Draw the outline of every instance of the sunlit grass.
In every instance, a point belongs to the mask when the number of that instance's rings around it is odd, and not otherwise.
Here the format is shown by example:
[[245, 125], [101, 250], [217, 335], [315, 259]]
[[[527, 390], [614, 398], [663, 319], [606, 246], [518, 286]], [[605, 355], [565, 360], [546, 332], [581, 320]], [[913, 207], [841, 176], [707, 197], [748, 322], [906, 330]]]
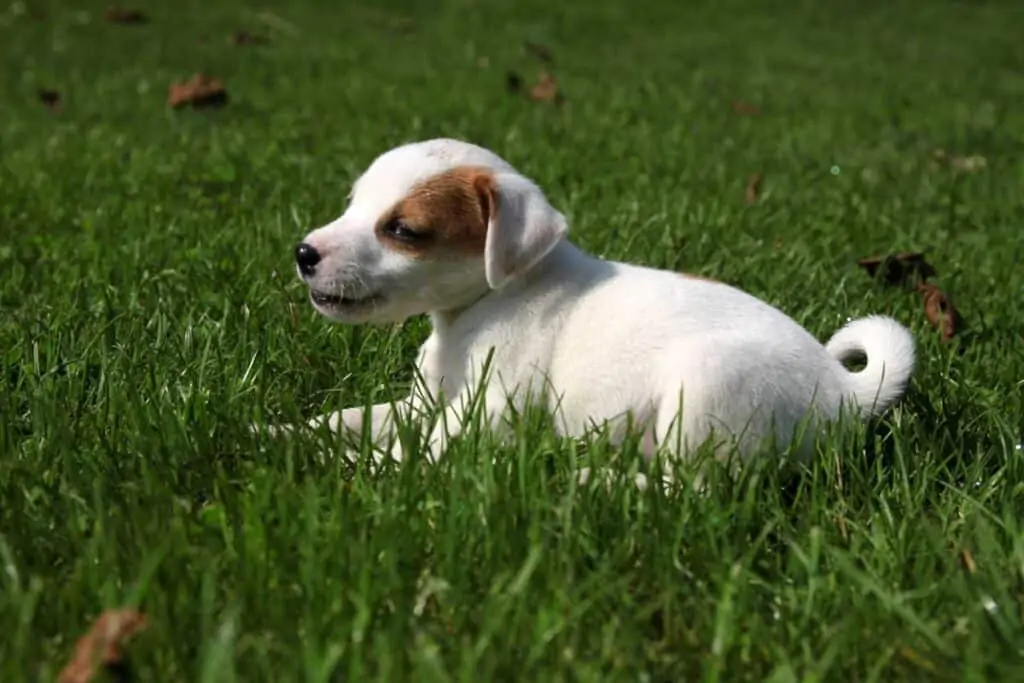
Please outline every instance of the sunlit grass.
[[[242, 4], [188, 1], [149, 7], [150, 23], [127, 28], [101, 22], [103, 2], [81, 9], [51, 5], [41, 21], [19, 3], [0, 10], [0, 97], [0, 627], [0, 681], [52, 680], [91, 621], [105, 608], [138, 604], [152, 624], [130, 647], [139, 680], [467, 680], [774, 680], [1018, 680], [1024, 672], [1024, 453], [1024, 278], [1021, 274], [1024, 168], [1024, 13], [1012, 3], [839, 3], [801, 8], [788, 4], [445, 2], [419, 11], [399, 1], [355, 7], [308, 2], [262, 14]], [[334, 326], [310, 310], [290, 263], [292, 246], [307, 230], [338, 215], [355, 174], [387, 146], [438, 135], [462, 137], [493, 148], [538, 182], [571, 220], [574, 241], [596, 254], [725, 279], [777, 305], [824, 340], [849, 317], [884, 312], [909, 325], [919, 340], [919, 368], [907, 398], [876, 424], [829, 437], [810, 471], [788, 478], [767, 458], [731, 478], [712, 468], [707, 493], [629, 485], [637, 447], [558, 439], [543, 414], [522, 415], [510, 441], [470, 428], [436, 467], [412, 461], [376, 474], [335, 457], [314, 435], [269, 442], [248, 432], [252, 421], [295, 422], [339, 407], [400, 396], [427, 328], [422, 319], [389, 329]], [[877, 286], [855, 264], [860, 256], [923, 249], [970, 327], [950, 344], [941, 343], [914, 293]], [[538, 104], [505, 92], [507, 68], [532, 81], [540, 68], [521, 48], [525, 39], [550, 46], [565, 104]], [[167, 111], [166, 86], [200, 69], [225, 79], [232, 100], [220, 111]], [[587, 463], [606, 464], [621, 477], [612, 487], [578, 486], [573, 472]], [[933, 150], [986, 157], [983, 170], [960, 173], [934, 160]], [[235, 47], [225, 37], [241, 27], [269, 37], [267, 45]], [[36, 99], [40, 86], [61, 91], [62, 109], [52, 113]], [[766, 174], [757, 203], [743, 201], [748, 176]], [[760, 116], [735, 114], [734, 101], [756, 103]]]

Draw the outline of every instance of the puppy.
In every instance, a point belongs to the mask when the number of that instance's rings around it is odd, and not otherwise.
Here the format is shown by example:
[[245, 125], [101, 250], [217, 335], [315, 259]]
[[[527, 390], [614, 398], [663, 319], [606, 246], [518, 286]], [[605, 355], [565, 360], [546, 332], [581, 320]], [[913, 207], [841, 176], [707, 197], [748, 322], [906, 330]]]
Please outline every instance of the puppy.
[[[815, 430], [847, 408], [864, 417], [884, 411], [902, 395], [915, 365], [914, 341], [908, 331], [890, 318], [875, 316], [853, 320], [823, 345], [783, 312], [727, 284], [591, 257], [567, 240], [567, 221], [534, 183], [487, 149], [448, 138], [397, 146], [378, 157], [354, 184], [348, 207], [338, 219], [309, 233], [295, 249], [296, 266], [316, 310], [335, 321], [352, 324], [398, 322], [425, 312], [434, 330], [419, 351], [417, 369], [422, 381], [402, 400], [365, 409], [355, 406], [310, 422], [360, 434], [367, 419], [375, 445], [399, 461], [404, 456], [394, 432], [398, 414], [439, 406], [441, 420], [424, 436], [431, 461], [443, 454], [448, 439], [459, 432], [465, 406], [482, 391], [485, 422], [497, 428], [507, 407], [522, 410], [528, 401], [539, 401], [552, 411], [561, 434], [578, 437], [596, 426], [607, 426], [613, 439], [621, 440], [630, 428], [642, 429], [645, 452], [682, 456], [714, 438], [713, 450], [749, 456], [770, 442], [805, 458], [812, 452]], [[866, 357], [864, 369], [850, 373], [841, 362]]]

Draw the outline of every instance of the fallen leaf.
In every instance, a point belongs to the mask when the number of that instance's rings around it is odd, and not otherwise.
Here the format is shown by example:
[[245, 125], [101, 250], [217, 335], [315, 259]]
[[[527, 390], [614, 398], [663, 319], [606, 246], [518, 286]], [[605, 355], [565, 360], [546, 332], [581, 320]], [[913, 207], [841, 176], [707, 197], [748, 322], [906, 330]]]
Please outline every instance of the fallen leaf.
[[732, 108], [735, 113], [744, 116], [757, 116], [761, 115], [761, 109], [756, 105], [742, 101], [734, 101], [732, 104]]
[[174, 83], [169, 87], [168, 104], [173, 108], [178, 108], [190, 104], [194, 107], [214, 107], [223, 106], [227, 101], [227, 92], [220, 80], [200, 73], [187, 81]]
[[747, 204], [754, 204], [757, 200], [761, 184], [763, 181], [763, 172], [757, 172], [749, 177], [746, 187], [745, 194], [745, 199]]
[[550, 73], [542, 72], [538, 83], [531, 88], [529, 95], [530, 99], [535, 102], [561, 102], [561, 96], [556, 79]]
[[248, 31], [240, 30], [233, 33], [229, 38], [229, 42], [236, 46], [245, 46], [266, 44], [268, 40], [265, 36], [254, 34]]
[[917, 277], [921, 282], [937, 274], [935, 270], [926, 260], [923, 253], [903, 252], [889, 255], [863, 258], [858, 261], [858, 265], [867, 271], [870, 277], [880, 277], [885, 284], [890, 286], [901, 285], [905, 286]]
[[524, 84], [522, 76], [516, 72], [511, 70], [506, 73], [506, 88], [511, 94], [519, 93], [522, 89]]
[[925, 314], [930, 323], [939, 330], [943, 341], [949, 341], [957, 332], [962, 325], [962, 319], [952, 304], [949, 297], [934, 285], [922, 282], [918, 284], [917, 288], [922, 297]]
[[40, 88], [37, 91], [38, 98], [42, 104], [51, 110], [59, 110], [61, 105], [61, 96], [58, 91], [54, 90]]
[[128, 25], [133, 25], [142, 24], [147, 22], [147, 16], [141, 11], [124, 8], [114, 5], [106, 7], [104, 15], [106, 21], [113, 23]]
[[149, 625], [145, 615], [130, 609], [104, 611], [87, 633], [77, 641], [74, 656], [59, 674], [58, 683], [90, 683], [102, 668], [112, 672], [119, 670], [123, 671], [126, 664], [122, 647], [130, 639]]
[[527, 53], [540, 61], [551, 65], [554, 61], [554, 56], [550, 48], [542, 44], [530, 41], [524, 41], [523, 45], [524, 49]]
[[969, 550], [963, 549], [960, 553], [960, 561], [963, 568], [970, 574], [974, 574], [976, 571], [976, 564], [974, 559]]
[[486, 68], [490, 66], [490, 59], [486, 56], [480, 56], [477, 60], [477, 65], [481, 68]]

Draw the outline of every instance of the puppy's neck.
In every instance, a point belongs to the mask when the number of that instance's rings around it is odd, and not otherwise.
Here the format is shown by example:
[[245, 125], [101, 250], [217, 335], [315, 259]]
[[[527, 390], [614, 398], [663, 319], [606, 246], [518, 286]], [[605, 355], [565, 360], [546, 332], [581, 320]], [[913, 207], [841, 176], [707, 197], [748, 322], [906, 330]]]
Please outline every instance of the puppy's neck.
[[467, 304], [449, 309], [434, 311], [428, 313], [432, 326], [435, 331], [443, 331], [453, 326], [460, 317], [489, 297], [494, 292], [487, 290], [480, 294], [480, 296], [472, 300]]
[[588, 281], [594, 278], [596, 269], [594, 266], [603, 262], [599, 259], [584, 252], [564, 238], [553, 250], [530, 269], [498, 290], [486, 290], [468, 304], [445, 310], [428, 313], [435, 331], [443, 331], [453, 326], [463, 316], [495, 299], [513, 296], [528, 298], [534, 290], [539, 296], [558, 284], [576, 281]]

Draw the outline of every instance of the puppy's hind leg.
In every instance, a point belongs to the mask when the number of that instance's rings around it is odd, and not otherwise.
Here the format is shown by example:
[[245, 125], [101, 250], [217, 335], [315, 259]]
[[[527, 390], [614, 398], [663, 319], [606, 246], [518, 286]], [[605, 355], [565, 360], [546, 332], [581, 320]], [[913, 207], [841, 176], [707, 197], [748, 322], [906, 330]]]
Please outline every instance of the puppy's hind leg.
[[[638, 446], [639, 452], [645, 462], [650, 463], [657, 457], [658, 445], [653, 420], [645, 419], [638, 425], [641, 430]], [[596, 470], [590, 467], [583, 467], [577, 471], [576, 479], [579, 486], [585, 486], [594, 478], [599, 478], [604, 482], [606, 489], [610, 489], [613, 482], [612, 471], [606, 467]], [[645, 490], [649, 483], [648, 476], [642, 472], [638, 472], [633, 475], [633, 481], [636, 487], [641, 491]], [[616, 439], [621, 445], [622, 439]]]

